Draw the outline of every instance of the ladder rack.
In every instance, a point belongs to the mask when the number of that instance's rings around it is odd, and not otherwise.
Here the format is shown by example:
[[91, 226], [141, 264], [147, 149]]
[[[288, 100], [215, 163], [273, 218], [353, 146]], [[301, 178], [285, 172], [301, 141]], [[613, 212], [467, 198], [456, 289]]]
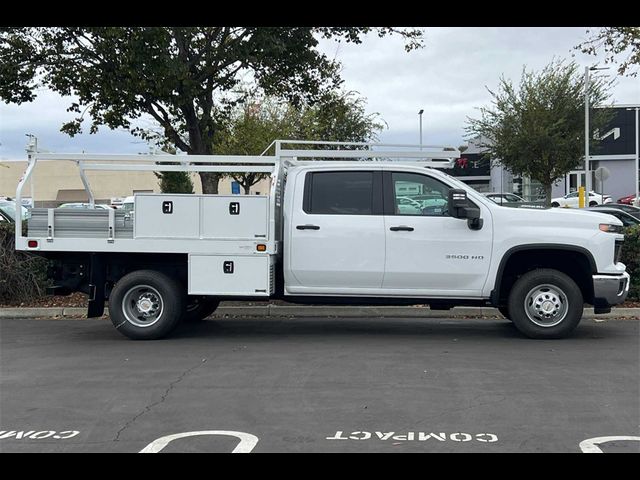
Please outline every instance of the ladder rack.
[[[448, 146], [392, 144], [357, 142], [312, 141], [298, 140], [275, 140], [261, 155], [255, 156], [244, 155], [128, 154], [83, 154], [45, 153], [38, 151], [34, 142], [27, 147], [28, 164], [24, 174], [18, 184], [16, 192], [16, 204], [21, 205], [23, 187], [31, 176], [38, 161], [73, 161], [78, 167], [81, 180], [91, 205], [96, 203], [86, 172], [91, 171], [152, 171], [171, 172], [268, 173], [272, 178], [269, 199], [272, 223], [275, 217], [275, 209], [279, 205], [277, 193], [282, 184], [280, 175], [289, 166], [314, 161], [325, 161], [329, 160], [410, 163], [433, 168], [452, 168], [456, 159], [460, 157], [458, 149]], [[22, 229], [22, 218], [18, 215], [16, 219], [16, 246], [22, 246], [24, 240], [21, 235]], [[272, 147], [275, 155], [265, 155]], [[53, 209], [49, 209], [49, 216], [53, 217]]]
[[[307, 160], [318, 160], [335, 159], [365, 161], [398, 161], [409, 162], [437, 168], [452, 168], [454, 161], [460, 157], [460, 151], [454, 147], [435, 145], [393, 144], [357, 142], [309, 141], [299, 140], [275, 140], [263, 153], [263, 155], [275, 146], [275, 156], [280, 159]], [[299, 147], [297, 148], [286, 148], [287, 144]], [[329, 146], [334, 148], [316, 148], [322, 146]]]

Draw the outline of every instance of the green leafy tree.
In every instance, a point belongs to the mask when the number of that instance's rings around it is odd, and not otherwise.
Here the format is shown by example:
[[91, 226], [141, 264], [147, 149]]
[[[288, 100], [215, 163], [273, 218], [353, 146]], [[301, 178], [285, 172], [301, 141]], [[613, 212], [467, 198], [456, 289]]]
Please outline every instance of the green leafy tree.
[[[525, 67], [518, 87], [502, 76], [496, 92], [488, 90], [492, 97], [492, 107], [480, 107], [480, 119], [468, 119], [467, 136], [479, 138], [479, 145], [484, 148], [487, 156], [503, 165], [514, 174], [528, 177], [541, 183], [545, 191], [547, 204], [550, 204], [552, 183], [583, 164], [584, 158], [584, 77], [580, 73], [576, 64], [554, 61], [539, 72], [528, 72]], [[601, 78], [596, 77], [591, 80], [588, 93], [591, 105], [598, 105], [608, 98], [608, 84]], [[590, 125], [592, 129], [602, 128], [611, 117], [604, 109], [594, 109], [590, 117]]]
[[159, 185], [162, 193], [181, 193], [194, 194], [194, 186], [188, 172], [166, 172], [156, 173], [154, 172], [159, 181]]
[[[217, 154], [239, 155], [260, 155], [276, 139], [293, 139], [357, 142], [377, 141], [377, 134], [386, 126], [376, 113], [366, 114], [366, 100], [353, 92], [332, 91], [325, 94], [314, 104], [304, 104], [300, 106], [281, 102], [274, 97], [252, 98], [234, 112], [225, 126], [220, 129], [216, 138], [215, 150]], [[266, 173], [233, 173], [231, 177], [241, 185], [248, 195], [251, 186], [267, 176]]]
[[627, 228], [625, 234], [625, 241], [622, 248], [622, 253], [621, 260], [626, 266], [626, 270], [631, 276], [631, 281], [629, 295], [629, 300], [633, 300], [640, 301], [640, 226], [636, 226]]
[[[189, 172], [175, 171], [177, 172], [167, 171], [162, 172], [154, 172], [154, 174], [159, 180], [160, 189], [162, 193], [179, 193], [194, 194], [194, 186]], [[176, 150], [169, 146], [162, 153], [176, 154]], [[153, 146], [151, 150], [154, 154], [156, 149]], [[179, 165], [179, 163], [167, 163], [170, 164]]]
[[589, 38], [575, 47], [575, 49], [590, 55], [598, 55], [600, 51], [605, 53], [605, 63], [619, 63], [618, 68], [619, 75], [637, 76], [640, 64], [640, 27], [601, 27], [594, 31], [587, 30], [587, 34], [590, 34]]
[[[66, 96], [76, 97], [67, 110], [78, 115], [75, 119], [63, 125], [62, 130], [70, 135], [80, 132], [86, 114], [90, 114], [90, 132], [95, 133], [100, 125], [128, 130], [135, 135], [149, 138], [149, 131], [135, 125], [140, 116], [150, 116], [161, 128], [160, 138], [154, 138], [189, 154], [213, 154], [215, 132], [234, 104], [243, 99], [235, 90], [243, 78], [251, 77], [267, 94], [285, 98], [297, 106], [304, 101], [314, 102], [326, 91], [340, 85], [340, 64], [316, 49], [320, 37], [359, 44], [366, 33], [375, 31], [381, 36], [397, 34], [405, 39], [405, 50], [411, 50], [422, 45], [422, 30], [360, 27], [79, 27], [21, 28], [0, 28], [0, 98], [6, 102], [17, 103], [32, 101], [40, 88], [47, 88]], [[217, 193], [220, 174], [200, 172], [204, 193]]]

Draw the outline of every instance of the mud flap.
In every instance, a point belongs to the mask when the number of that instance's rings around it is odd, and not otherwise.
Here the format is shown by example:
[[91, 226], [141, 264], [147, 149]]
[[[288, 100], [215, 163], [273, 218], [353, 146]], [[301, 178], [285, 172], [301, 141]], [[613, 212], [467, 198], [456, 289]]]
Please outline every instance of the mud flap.
[[90, 261], [89, 288], [89, 298], [87, 316], [89, 318], [101, 317], [104, 313], [105, 299], [105, 288], [106, 272], [105, 263], [100, 255], [96, 254], [90, 254]]

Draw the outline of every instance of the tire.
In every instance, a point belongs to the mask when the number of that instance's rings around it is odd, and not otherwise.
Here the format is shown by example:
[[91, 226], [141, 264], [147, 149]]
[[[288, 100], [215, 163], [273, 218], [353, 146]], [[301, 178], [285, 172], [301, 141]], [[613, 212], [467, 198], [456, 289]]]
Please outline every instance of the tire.
[[510, 314], [507, 306], [501, 306], [497, 307], [500, 313], [504, 316], [506, 320], [511, 320]]
[[181, 319], [185, 309], [186, 297], [183, 286], [166, 275], [160, 272], [151, 270], [139, 270], [127, 274], [118, 281], [112, 291], [109, 298], [109, 311], [112, 323], [119, 332], [133, 340], [149, 340], [162, 338], [169, 334], [177, 325]]
[[581, 320], [583, 311], [583, 298], [582, 293], [575, 281], [565, 274], [554, 269], [537, 269], [522, 275], [515, 283], [509, 295], [508, 304], [508, 310], [515, 325], [523, 334], [530, 338], [541, 339], [566, 337], [572, 332]]
[[599, 204], [595, 201], [593, 201], [589, 203], [589, 207], [593, 207], [598, 205]]
[[551, 207], [556, 208], [558, 208], [560, 206], [559, 203], [555, 202], [554, 201], [551, 205]]
[[219, 305], [220, 301], [218, 298], [206, 296], [188, 296], [186, 305], [183, 314], [182, 321], [187, 322], [196, 322], [205, 319], [215, 311]]

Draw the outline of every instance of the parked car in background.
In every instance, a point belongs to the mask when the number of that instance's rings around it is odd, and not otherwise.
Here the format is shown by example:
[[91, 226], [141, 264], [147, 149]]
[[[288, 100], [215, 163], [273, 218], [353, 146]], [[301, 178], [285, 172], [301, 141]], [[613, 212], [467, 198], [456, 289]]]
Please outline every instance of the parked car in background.
[[591, 207], [586, 210], [599, 213], [605, 213], [613, 216], [619, 219], [623, 223], [623, 227], [626, 228], [638, 225], [640, 225], [640, 218], [633, 215], [622, 210], [615, 208], [611, 208], [608, 206], [598, 206], [594, 207]]
[[121, 208], [127, 213], [132, 213], [134, 209], [134, 196], [128, 196], [123, 200]]
[[619, 204], [623, 204], [632, 205], [635, 199], [636, 199], [635, 194], [630, 194], [632, 195], [628, 195], [617, 200], [618, 205]]
[[521, 197], [512, 193], [484, 193], [485, 196], [493, 201], [498, 204], [509, 203], [523, 203], [526, 201]]
[[[5, 221], [14, 222], [16, 215], [16, 205], [15, 201], [11, 200], [0, 200], [0, 213]], [[21, 215], [23, 220], [30, 218], [30, 211], [23, 206], [20, 207]]]
[[629, 214], [639, 219], [640, 219], [640, 207], [635, 207], [631, 205], [616, 203], [609, 203], [605, 205], [608, 208], [612, 208], [620, 210]]
[[107, 205], [99, 204], [95, 204], [92, 206], [88, 203], [65, 203], [61, 205], [57, 208], [61, 208], [86, 209], [102, 209], [109, 210], [111, 207]]
[[[551, 203], [551, 207], [566, 207], [579, 208], [579, 194], [577, 191], [568, 194], [562, 197], [552, 198]], [[588, 206], [594, 206], [613, 202], [610, 196], [596, 193], [590, 190], [588, 198]]]
[[420, 215], [422, 208], [422, 204], [416, 200], [406, 196], [402, 196], [397, 198], [397, 207], [398, 213], [405, 214], [411, 214]]
[[438, 192], [434, 192], [436, 193], [415, 195], [410, 198], [419, 202], [420, 202], [423, 208], [428, 207], [441, 207], [447, 204], [447, 200], [443, 198]]

